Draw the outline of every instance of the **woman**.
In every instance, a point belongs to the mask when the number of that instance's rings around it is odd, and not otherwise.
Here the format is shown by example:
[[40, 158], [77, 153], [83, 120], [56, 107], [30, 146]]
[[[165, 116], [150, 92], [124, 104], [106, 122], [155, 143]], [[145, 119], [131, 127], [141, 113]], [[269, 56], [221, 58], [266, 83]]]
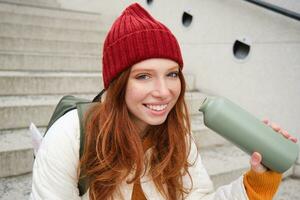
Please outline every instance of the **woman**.
[[[269, 171], [261, 165], [261, 155], [255, 152], [250, 159], [251, 169], [243, 176], [228, 185], [220, 187], [214, 193], [212, 183], [202, 163], [195, 144], [191, 138], [189, 117], [184, 98], [186, 84], [182, 73], [183, 63], [180, 48], [173, 34], [166, 27], [151, 16], [139, 5], [135, 3], [124, 10], [122, 14], [114, 23], [105, 40], [103, 52], [103, 79], [106, 92], [102, 102], [97, 103], [87, 114], [85, 130], [85, 141], [83, 157], [79, 158], [79, 122], [76, 110], [71, 111], [59, 119], [49, 130], [41, 146], [36, 158], [33, 171], [32, 199], [80, 199], [77, 185], [79, 177], [86, 177], [88, 189], [82, 199], [126, 199], [138, 200], [181, 199], [204, 200], [222, 199], [226, 200], [233, 199], [245, 200], [250, 199], [271, 199], [275, 193], [281, 180], [281, 174]], [[295, 142], [297, 141], [285, 131], [271, 123], [272, 128]]]

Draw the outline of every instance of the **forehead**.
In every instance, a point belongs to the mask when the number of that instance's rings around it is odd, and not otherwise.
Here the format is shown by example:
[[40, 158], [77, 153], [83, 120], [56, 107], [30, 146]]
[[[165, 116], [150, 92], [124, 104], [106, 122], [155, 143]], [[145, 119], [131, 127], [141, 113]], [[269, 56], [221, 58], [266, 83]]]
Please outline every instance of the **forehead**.
[[180, 66], [174, 61], [169, 59], [161, 58], [150, 58], [152, 59], [147, 59], [137, 63], [132, 66], [131, 71], [144, 70], [163, 70], [176, 69]]

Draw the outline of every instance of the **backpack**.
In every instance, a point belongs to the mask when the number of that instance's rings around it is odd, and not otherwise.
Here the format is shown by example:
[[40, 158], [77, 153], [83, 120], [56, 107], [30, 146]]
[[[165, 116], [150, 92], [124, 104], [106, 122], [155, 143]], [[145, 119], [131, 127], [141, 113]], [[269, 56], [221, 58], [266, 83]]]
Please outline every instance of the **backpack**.
[[[77, 109], [78, 117], [79, 117], [80, 129], [80, 139], [79, 158], [81, 158], [83, 153], [84, 147], [85, 136], [84, 125], [84, 119], [86, 111], [97, 101], [101, 102], [101, 97], [104, 91], [103, 89], [93, 100], [93, 101], [86, 99], [73, 96], [69, 95], [63, 96], [58, 103], [54, 111], [46, 128], [46, 130], [43, 136], [42, 136], [34, 125], [35, 124], [31, 123], [30, 128], [30, 130], [32, 134], [33, 144], [36, 148], [35, 147], [35, 152], [37, 152], [37, 150], [40, 144], [42, 139], [47, 133], [47, 132], [54, 123], [61, 117], [65, 114], [72, 110]], [[84, 178], [80, 178], [78, 182], [78, 187], [80, 196], [82, 196], [87, 190], [86, 183], [86, 179]]]

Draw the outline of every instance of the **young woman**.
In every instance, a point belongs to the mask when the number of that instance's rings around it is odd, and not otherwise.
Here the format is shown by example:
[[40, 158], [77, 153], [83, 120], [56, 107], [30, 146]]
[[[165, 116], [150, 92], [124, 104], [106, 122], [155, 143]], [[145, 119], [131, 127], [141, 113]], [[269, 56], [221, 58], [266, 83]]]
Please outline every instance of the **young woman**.
[[[151, 16], [139, 5], [135, 3], [128, 7], [114, 23], [105, 40], [103, 52], [103, 79], [106, 92], [101, 102], [96, 103], [89, 111], [86, 116], [84, 155], [79, 159], [79, 146], [80, 130], [77, 110], [70, 111], [53, 124], [44, 139], [34, 163], [31, 199], [83, 199], [100, 200], [104, 199], [147, 200], [167, 199], [172, 200], [184, 199], [197, 200], [224, 200], [271, 199], [275, 193], [281, 180], [281, 175], [268, 170], [261, 165], [262, 156], [256, 151], [252, 156], [250, 162], [251, 168], [247, 173], [231, 183], [221, 187], [214, 191], [212, 183], [203, 165], [195, 144], [191, 137], [190, 120], [184, 97], [186, 87], [184, 77], [182, 73], [183, 63], [179, 46], [175, 37], [166, 27]], [[83, 197], [79, 197], [78, 184], [79, 177], [86, 177], [87, 190]], [[265, 120], [264, 123], [268, 124], [275, 130], [295, 142], [297, 140], [279, 127]]]

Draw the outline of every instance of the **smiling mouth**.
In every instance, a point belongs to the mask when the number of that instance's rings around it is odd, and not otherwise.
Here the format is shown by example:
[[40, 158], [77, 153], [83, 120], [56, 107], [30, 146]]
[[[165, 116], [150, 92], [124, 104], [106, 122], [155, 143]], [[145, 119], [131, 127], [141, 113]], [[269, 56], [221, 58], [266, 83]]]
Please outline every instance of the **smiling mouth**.
[[150, 109], [156, 111], [161, 111], [166, 109], [168, 104], [154, 105], [149, 104], [145, 104], [143, 105]]

